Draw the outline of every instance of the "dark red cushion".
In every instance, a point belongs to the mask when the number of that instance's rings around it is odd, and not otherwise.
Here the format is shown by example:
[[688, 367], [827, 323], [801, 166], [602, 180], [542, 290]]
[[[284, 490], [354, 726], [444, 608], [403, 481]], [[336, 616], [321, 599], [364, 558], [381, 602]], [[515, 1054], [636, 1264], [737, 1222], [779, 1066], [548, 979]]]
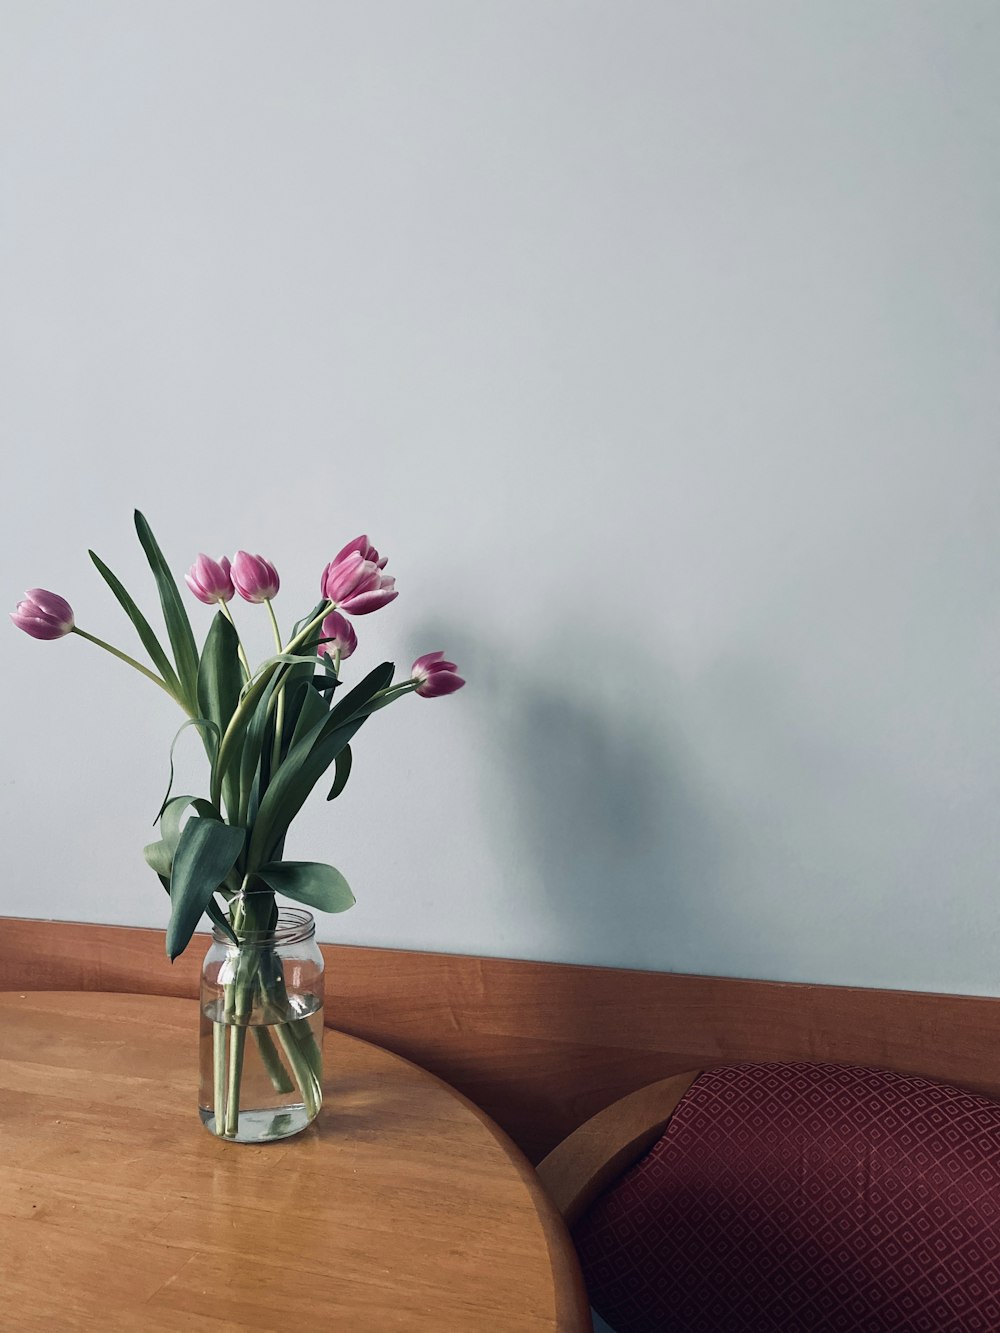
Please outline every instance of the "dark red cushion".
[[592, 1303], [617, 1333], [720, 1333], [773, 1330], [777, 1333], [997, 1333], [1000, 1328], [1000, 1103], [925, 1079], [851, 1065], [788, 1063], [726, 1066], [704, 1072], [686, 1093], [658, 1144], [591, 1208], [574, 1231]]

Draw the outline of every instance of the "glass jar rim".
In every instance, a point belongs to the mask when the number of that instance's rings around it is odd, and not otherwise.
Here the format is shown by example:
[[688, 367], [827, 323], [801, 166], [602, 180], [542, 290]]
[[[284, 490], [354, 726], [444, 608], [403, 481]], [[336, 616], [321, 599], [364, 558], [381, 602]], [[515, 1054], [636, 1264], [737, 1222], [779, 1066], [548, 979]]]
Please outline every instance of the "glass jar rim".
[[[272, 929], [249, 931], [242, 933], [239, 940], [239, 947], [250, 945], [288, 945], [311, 939], [315, 934], [315, 920], [311, 912], [300, 908], [280, 906], [277, 910], [277, 921]], [[214, 925], [212, 931], [213, 941], [235, 948], [232, 939], [220, 926]]]

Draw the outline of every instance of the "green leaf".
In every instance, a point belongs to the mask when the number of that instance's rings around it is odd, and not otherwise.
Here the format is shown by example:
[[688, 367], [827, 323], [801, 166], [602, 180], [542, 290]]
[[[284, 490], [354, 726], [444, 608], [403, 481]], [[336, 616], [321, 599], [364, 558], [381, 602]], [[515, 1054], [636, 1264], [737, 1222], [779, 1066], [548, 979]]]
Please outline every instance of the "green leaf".
[[[309, 624], [313, 622], [318, 617], [320, 612], [328, 605], [325, 599], [318, 602], [310, 612], [306, 616], [295, 623], [292, 630], [292, 638], [297, 637], [300, 632]], [[320, 632], [320, 626], [317, 626], [316, 630], [317, 636]]]
[[[306, 734], [326, 718], [329, 706], [317, 692], [311, 690], [312, 665], [297, 664], [284, 669], [280, 683], [284, 701], [284, 712], [279, 767], [293, 747]], [[248, 827], [255, 822], [261, 801], [269, 785], [272, 774], [276, 769], [274, 763], [273, 738], [276, 721], [275, 707], [272, 702], [269, 734], [263, 744], [251, 757], [257, 771], [251, 774], [251, 785], [243, 787], [246, 817], [239, 821]], [[244, 748], [244, 760], [251, 745], [253, 728], [251, 723]], [[272, 853], [274, 858], [281, 856], [277, 850]]]
[[238, 945], [239, 941], [227, 917], [221, 909], [213, 896], [209, 899], [206, 911], [215, 926], [220, 928], [233, 944]]
[[289, 754], [309, 732], [315, 730], [320, 722], [325, 720], [329, 712], [329, 706], [322, 696], [311, 684], [307, 683], [304, 688], [303, 695], [288, 747]]
[[[239, 941], [228, 920], [213, 896], [209, 901], [206, 910], [213, 923], [220, 928], [233, 944], [239, 945]], [[158, 873], [161, 884], [169, 897], [170, 891], [170, 883], [169, 874]], [[158, 847], [161, 844], [153, 844]]]
[[241, 764], [239, 777], [241, 822], [251, 820], [255, 817], [260, 791], [260, 769], [263, 757], [269, 754], [273, 736], [274, 693], [281, 682], [281, 672], [276, 672], [268, 683], [258, 702], [247, 727], [241, 753]]
[[313, 678], [315, 663], [304, 662], [288, 667], [283, 677], [282, 686], [284, 701], [281, 749], [281, 757], [285, 755], [291, 747], [291, 739], [294, 733], [301, 709], [305, 700], [305, 688]]
[[172, 852], [165, 841], [161, 840], [144, 846], [143, 853], [146, 862], [162, 880], [168, 881], [166, 885], [169, 893], [169, 881], [172, 865]]
[[214, 618], [208, 633], [198, 669], [197, 682], [198, 705], [201, 715], [213, 721], [219, 729], [220, 735], [224, 732], [238, 704], [244, 684], [243, 672], [239, 657], [239, 640], [236, 630], [223, 613], [219, 611]]
[[318, 659], [316, 654], [306, 655], [299, 653], [276, 653], [264, 661], [258, 669], [257, 673], [274, 664], [301, 664], [308, 665], [315, 671]]
[[217, 810], [205, 799], [189, 796], [180, 796], [165, 802], [157, 819], [161, 825], [161, 839], [144, 847], [143, 852], [146, 862], [161, 878], [166, 877], [169, 882], [174, 854], [180, 838], [182, 815], [189, 806], [193, 806], [198, 813], [209, 818], [221, 819]]
[[93, 550], [89, 550], [89, 556], [134, 625], [147, 652], [171, 691], [180, 696], [182, 692], [177, 675], [166, 653], [148, 622], [130, 595], [115, 575]]
[[180, 685], [188, 702], [193, 708], [197, 698], [198, 653], [192, 629], [175, 581], [147, 521], [140, 511], [136, 510], [134, 517], [137, 534], [156, 582], [164, 617], [175, 659]]
[[386, 662], [376, 667], [341, 699], [331, 711], [330, 716], [331, 728], [348, 720], [359, 713], [376, 694], [390, 685], [394, 674], [394, 664]]
[[371, 672], [315, 727], [292, 748], [277, 773], [272, 778], [255, 819], [247, 857], [247, 869], [252, 870], [259, 864], [272, 858], [274, 851], [318, 780], [347, 744], [367, 718], [367, 711], [375, 695], [391, 681], [394, 669], [392, 663], [383, 663]]
[[280, 665], [265, 666], [244, 686], [239, 705], [222, 739], [213, 769], [212, 782], [212, 797], [215, 802], [221, 800], [222, 785], [225, 777], [241, 752], [250, 721], [262, 695], [275, 684], [281, 673]]
[[337, 755], [336, 760], [335, 780], [326, 799], [331, 802], [343, 791], [349, 777], [352, 765], [352, 752], [349, 745], [345, 745], [342, 751]]
[[160, 819], [161, 835], [173, 854], [177, 847], [182, 829], [181, 820], [186, 809], [191, 806], [200, 816], [222, 822], [221, 816], [217, 808], [203, 798], [185, 795], [173, 798], [165, 807]]
[[[215, 724], [221, 737], [238, 705], [243, 687], [243, 672], [239, 657], [239, 640], [235, 628], [220, 611], [214, 619], [208, 633], [198, 669], [197, 684], [198, 704], [200, 712]], [[231, 770], [222, 779], [221, 796], [231, 816], [235, 816], [239, 806], [239, 789], [237, 776]]]
[[[304, 691], [308, 685], [305, 676], [311, 676], [316, 664], [310, 659], [295, 659], [287, 656], [274, 672], [262, 693], [248, 725], [242, 747], [240, 774], [240, 823], [248, 825], [255, 821], [260, 802], [269, 782], [274, 730], [274, 692], [279, 688], [283, 689], [286, 701], [282, 753], [287, 754], [298, 735], [297, 724], [303, 705], [307, 706], [307, 726], [321, 720], [312, 705], [307, 705]], [[320, 697], [322, 718], [326, 716], [327, 707]]]
[[317, 909], [331, 913], [343, 912], [355, 904], [355, 899], [343, 875], [333, 867], [322, 863], [282, 861], [266, 863], [255, 872], [273, 891]]
[[210, 818], [190, 818], [181, 831], [174, 857], [170, 884], [171, 912], [166, 939], [167, 954], [172, 961], [184, 950], [209, 902], [235, 864], [244, 846], [245, 831]]
[[322, 723], [291, 751], [269, 785], [260, 805], [251, 835], [248, 851], [247, 870], [254, 870], [257, 865], [273, 858], [277, 847], [314, 786], [325, 771], [363, 723], [364, 716], [343, 725], [325, 737], [320, 734], [327, 723]]
[[342, 683], [334, 671], [330, 671], [323, 674], [314, 676], [312, 682], [313, 686], [321, 692], [332, 694]]
[[154, 825], [160, 820], [169, 802], [175, 773], [174, 766], [174, 748], [182, 732], [190, 726], [195, 726], [206, 735], [213, 735], [217, 749], [220, 742], [218, 729], [213, 722], [203, 718], [193, 718], [183, 723], [176, 733], [171, 743], [169, 754], [169, 769], [168, 786], [160, 807], [153, 821]]

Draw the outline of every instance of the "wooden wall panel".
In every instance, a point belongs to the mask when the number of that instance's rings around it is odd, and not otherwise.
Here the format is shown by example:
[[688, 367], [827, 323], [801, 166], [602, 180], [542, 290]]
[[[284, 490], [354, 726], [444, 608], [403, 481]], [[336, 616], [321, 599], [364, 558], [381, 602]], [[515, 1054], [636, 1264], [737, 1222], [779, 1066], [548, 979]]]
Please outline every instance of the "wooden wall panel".
[[[367, 948], [323, 945], [327, 966], [327, 1022], [345, 1031], [375, 1041], [437, 1073], [483, 1107], [537, 1161], [571, 1129], [618, 1097], [656, 1079], [706, 1064], [752, 1059], [829, 1059], [879, 1065], [934, 1076], [1000, 1097], [1000, 999], [763, 982]], [[173, 966], [165, 959], [160, 931], [0, 918], [0, 989], [120, 990], [195, 997], [204, 941], [199, 937]]]

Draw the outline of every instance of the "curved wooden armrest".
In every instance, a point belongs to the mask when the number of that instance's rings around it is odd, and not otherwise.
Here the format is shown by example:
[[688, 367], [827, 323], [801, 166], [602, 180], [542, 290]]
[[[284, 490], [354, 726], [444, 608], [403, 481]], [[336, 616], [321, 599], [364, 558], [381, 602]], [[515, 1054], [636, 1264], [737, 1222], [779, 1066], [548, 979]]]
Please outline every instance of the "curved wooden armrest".
[[644, 1154], [661, 1136], [674, 1110], [690, 1086], [702, 1071], [694, 1070], [658, 1081], [622, 1098], [594, 1116], [569, 1135], [539, 1165], [537, 1170], [546, 1191], [562, 1215], [568, 1227], [572, 1228], [593, 1202], [613, 1181]]

